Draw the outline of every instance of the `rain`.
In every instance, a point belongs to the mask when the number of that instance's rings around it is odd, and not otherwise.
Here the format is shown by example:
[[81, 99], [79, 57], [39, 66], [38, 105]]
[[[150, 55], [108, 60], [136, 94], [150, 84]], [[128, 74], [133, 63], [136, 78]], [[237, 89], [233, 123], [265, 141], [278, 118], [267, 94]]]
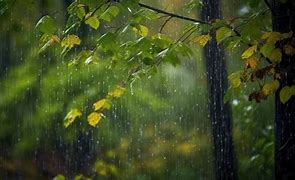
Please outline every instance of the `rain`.
[[[267, 63], [257, 65], [240, 58], [248, 45], [234, 39], [235, 31], [221, 40], [212, 33], [218, 33], [209, 28], [222, 28], [227, 22], [241, 32], [241, 37], [251, 45], [251, 38], [272, 30], [272, 22], [271, 11], [267, 11], [267, 3], [242, 0], [213, 1], [209, 0], [166, 0], [160, 1], [154, 0], [130, 1], [62, 0], [1, 0], [0, 5], [0, 179], [132, 179], [136, 180], [161, 179], [173, 180], [184, 179], [275, 179], [276, 150], [275, 117], [275, 91], [261, 97], [252, 95], [274, 76], [270, 76], [258, 82], [245, 83], [239, 75], [239, 88], [233, 88], [233, 74], [248, 70], [253, 72]], [[290, 140], [283, 139], [278, 146], [285, 148], [293, 136], [291, 132]], [[294, 96], [290, 96], [290, 101], [294, 102]]]

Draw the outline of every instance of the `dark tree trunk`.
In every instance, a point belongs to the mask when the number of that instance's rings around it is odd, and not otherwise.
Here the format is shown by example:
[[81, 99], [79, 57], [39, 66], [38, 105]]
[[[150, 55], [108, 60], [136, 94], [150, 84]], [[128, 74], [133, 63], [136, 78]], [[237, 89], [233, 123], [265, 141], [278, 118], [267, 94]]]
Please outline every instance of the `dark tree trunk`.
[[[288, 102], [284, 104], [280, 102], [279, 96], [279, 92], [281, 88], [287, 85], [295, 85], [295, 60], [294, 56], [290, 57], [283, 55], [282, 62], [278, 65], [278, 69], [281, 73], [281, 77], [280, 81], [281, 87], [277, 92], [275, 98], [276, 109], [275, 118], [275, 134], [276, 138], [275, 155], [275, 168], [276, 180], [295, 179], [295, 97], [293, 96]], [[282, 33], [287, 32], [293, 31], [295, 34], [295, 2], [292, 0], [290, 0], [286, 3], [281, 3], [282, 1], [277, 0], [273, 0], [271, 7], [273, 11], [272, 15], [273, 25], [273, 31], [282, 32]], [[284, 42], [278, 45], [282, 47]]]
[[[211, 35], [213, 38], [205, 48], [205, 54], [207, 73], [207, 77], [209, 97], [209, 108], [210, 118], [212, 126], [212, 130], [214, 147], [215, 165], [215, 169], [216, 179], [220, 180], [237, 179], [237, 174], [235, 164], [235, 156], [233, 143], [232, 130], [231, 110], [229, 104], [224, 104], [223, 97], [227, 89], [227, 76], [226, 65], [224, 56], [224, 52], [221, 47], [217, 45], [216, 41], [215, 36], [212, 31]], [[220, 19], [221, 17], [220, 5], [218, 0], [203, 0], [202, 17], [204, 21], [209, 21], [215, 19]]]
[[0, 71], [0, 78], [6, 74], [7, 74], [8, 69], [10, 64], [10, 33], [8, 32], [6, 32], [2, 34], [6, 34], [3, 36], [1, 34], [0, 39]]

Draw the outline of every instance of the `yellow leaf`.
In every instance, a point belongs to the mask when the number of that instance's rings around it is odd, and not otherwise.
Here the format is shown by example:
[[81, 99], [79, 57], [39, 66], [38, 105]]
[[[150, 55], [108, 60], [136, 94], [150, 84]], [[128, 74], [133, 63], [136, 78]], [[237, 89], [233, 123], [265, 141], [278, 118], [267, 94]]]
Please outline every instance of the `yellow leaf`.
[[75, 35], [69, 35], [63, 39], [61, 43], [61, 45], [62, 47], [71, 48], [75, 46], [76, 45], [80, 45], [81, 41], [79, 37]]
[[56, 35], [52, 35], [52, 39], [54, 42], [58, 42], [59, 43], [60, 42], [60, 38]]
[[295, 48], [293, 46], [289, 45], [285, 45], [284, 47], [284, 51], [287, 55], [291, 56], [295, 55]]
[[269, 59], [274, 62], [280, 62], [282, 58], [282, 53], [280, 49], [278, 48], [277, 48], [273, 50], [270, 55]]
[[278, 89], [280, 84], [278, 80], [274, 80], [274, 81], [264, 84], [263, 88], [262, 89], [263, 94], [267, 96], [273, 93]]
[[89, 124], [90, 125], [94, 127], [99, 123], [103, 115], [102, 113], [93, 112], [93, 114], [92, 112], [89, 116], [88, 114], [87, 120]]
[[119, 97], [120, 97], [124, 94], [125, 90], [126, 89], [120, 86], [116, 86], [118, 87], [114, 90], [108, 93], [109, 96], [118, 98]]
[[261, 39], [263, 39], [264, 40], [269, 38], [272, 32], [266, 32], [262, 35]]
[[250, 67], [252, 69], [256, 69], [258, 62], [257, 58], [251, 57], [253, 58], [248, 58], [246, 61], [246, 67]]
[[93, 104], [94, 108], [94, 111], [100, 110], [101, 109], [105, 109], [103, 108], [108, 109], [110, 109], [111, 105], [111, 104], [108, 99], [102, 99]]
[[269, 37], [267, 39], [267, 43], [275, 44], [278, 40], [279, 41], [282, 36], [282, 34], [278, 32], [269, 32], [271, 33]]
[[77, 109], [73, 109], [69, 112], [68, 113], [64, 119], [64, 125], [66, 128], [75, 121], [76, 118], [81, 116], [83, 114]]
[[257, 49], [257, 45], [254, 45], [250, 47], [243, 52], [241, 57], [243, 58], [241, 59], [246, 59], [250, 57], [255, 53]]
[[132, 30], [136, 33], [143, 37], [146, 37], [148, 34], [149, 30], [146, 26], [140, 25], [139, 25], [135, 27], [134, 26]]
[[204, 47], [209, 41], [210, 40], [210, 36], [208, 33], [207, 35], [203, 35], [199, 36], [195, 39], [195, 43], [196, 41], [200, 46]]
[[293, 35], [293, 31], [291, 31], [287, 33], [284, 33], [280, 36], [282, 36], [282, 39], [287, 39], [292, 37]]

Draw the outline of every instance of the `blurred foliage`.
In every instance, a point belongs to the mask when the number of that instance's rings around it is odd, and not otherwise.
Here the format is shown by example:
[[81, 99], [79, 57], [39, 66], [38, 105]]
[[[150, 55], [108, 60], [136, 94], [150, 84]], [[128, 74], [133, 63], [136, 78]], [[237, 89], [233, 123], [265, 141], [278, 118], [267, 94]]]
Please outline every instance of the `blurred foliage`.
[[[157, 74], [137, 80], [126, 88], [124, 96], [112, 102], [112, 108], [106, 111], [102, 109], [105, 116], [95, 128], [90, 127], [87, 121], [87, 115], [93, 112], [93, 104], [106, 97], [126, 75], [126, 71], [120, 66], [114, 66], [115, 60], [107, 56], [91, 56], [87, 49], [94, 46], [93, 41], [103, 41], [99, 37], [106, 32], [106, 27], [96, 19], [91, 19], [85, 24], [80, 25], [82, 30], [77, 31], [73, 25], [65, 22], [65, 12], [71, 1], [47, 0], [37, 1], [24, 0], [20, 1], [1, 1], [0, 18], [0, 164], [0, 176], [9, 179], [15, 178], [40, 179], [52, 178], [61, 179], [65, 177], [79, 179], [93, 178], [120, 179], [214, 179], [210, 124], [207, 111], [207, 87], [201, 52], [197, 46], [191, 58], [182, 58], [179, 66], [165, 65], [159, 67]], [[273, 104], [270, 100], [262, 105], [248, 102], [244, 95], [250, 92], [240, 91], [236, 99], [228, 99], [233, 106], [234, 126], [234, 134], [241, 179], [248, 179], [250, 170], [252, 179], [271, 179], [273, 172], [273, 143], [272, 120]], [[40, 43], [37, 29], [46, 26], [52, 27], [46, 18], [40, 21], [41, 17], [48, 14], [55, 20], [56, 26], [65, 26], [72, 27], [71, 31], [83, 40], [79, 43], [76, 38], [58, 39], [50, 35], [43, 37], [45, 44]], [[146, 1], [149, 3], [167, 10], [194, 16], [201, 4], [197, 1], [175, 1], [171, 3], [167, 0], [162, 2]], [[180, 29], [187, 24], [172, 19], [163, 31], [173, 37], [177, 37], [183, 33]], [[147, 22], [143, 25], [132, 27], [132, 31], [144, 37], [146, 33], [156, 33], [161, 28], [162, 22], [145, 29]], [[241, 65], [235, 61], [241, 54], [229, 56], [229, 71], [234, 71]], [[51, 40], [65, 42], [62, 48], [54, 44], [38, 55], [38, 50]], [[69, 115], [72, 124], [68, 128], [64, 128], [64, 118], [71, 109], [79, 109], [83, 115], [77, 111]], [[103, 21], [110, 19], [117, 12], [113, 9], [103, 16]], [[70, 46], [72, 51], [66, 56], [60, 56], [61, 53], [67, 51]], [[50, 28], [45, 33], [60, 32], [56, 29]], [[255, 11], [248, 6], [239, 6], [238, 11], [246, 7], [250, 11]], [[190, 13], [180, 7], [186, 3]], [[248, 85], [245, 91], [251, 91], [254, 86]], [[78, 18], [85, 13], [77, 9]], [[115, 42], [106, 48], [116, 48]], [[83, 48], [76, 46], [72, 44], [81, 44]], [[98, 26], [102, 29], [96, 30]]]

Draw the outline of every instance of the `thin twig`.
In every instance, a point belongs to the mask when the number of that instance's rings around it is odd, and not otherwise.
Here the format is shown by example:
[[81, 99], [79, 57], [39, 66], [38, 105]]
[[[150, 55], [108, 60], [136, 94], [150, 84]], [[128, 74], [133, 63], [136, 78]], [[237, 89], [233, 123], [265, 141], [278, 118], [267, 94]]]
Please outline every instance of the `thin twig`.
[[169, 18], [165, 20], [165, 21], [161, 27], [160, 30], [160, 32], [161, 34], [165, 26], [173, 17], [171, 15]]
[[197, 27], [193, 26], [187, 31], [179, 38], [178, 39], [176, 42], [176, 44], [181, 41], [182, 37], [183, 38], [189, 33], [193, 30], [194, 33], [195, 30], [193, 29]]

